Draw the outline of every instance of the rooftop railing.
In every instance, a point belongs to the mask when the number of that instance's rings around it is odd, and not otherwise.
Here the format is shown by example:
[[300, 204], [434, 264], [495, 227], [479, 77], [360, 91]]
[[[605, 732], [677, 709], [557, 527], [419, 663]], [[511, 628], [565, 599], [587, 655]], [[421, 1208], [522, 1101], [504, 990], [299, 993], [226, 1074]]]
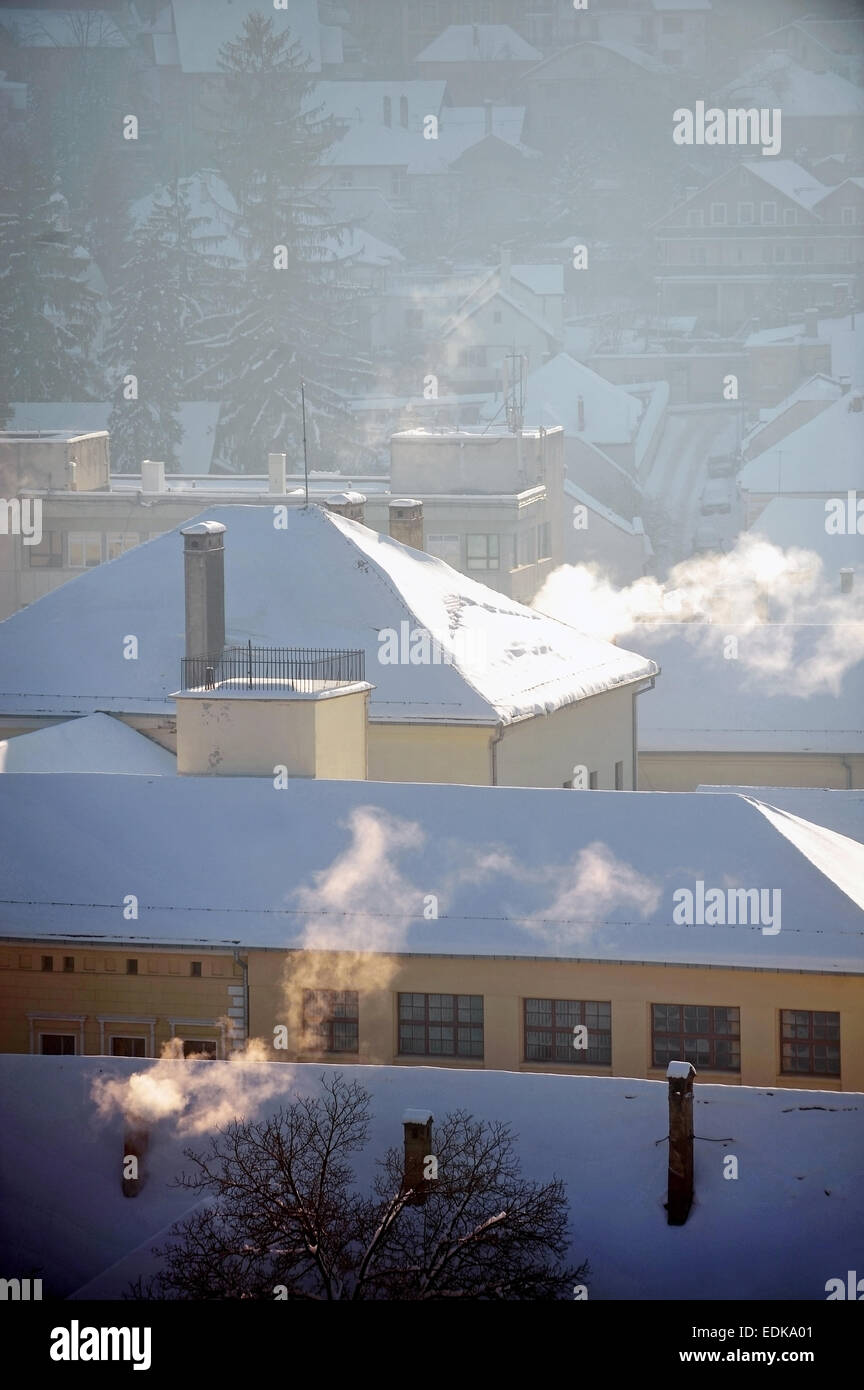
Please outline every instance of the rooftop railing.
[[227, 689], [268, 691], [291, 690], [302, 693], [312, 693], [362, 681], [365, 677], [365, 654], [364, 650], [295, 648], [287, 647], [254, 647], [250, 641], [246, 646], [228, 648], [220, 656], [184, 658], [181, 663], [181, 690], [188, 691]]

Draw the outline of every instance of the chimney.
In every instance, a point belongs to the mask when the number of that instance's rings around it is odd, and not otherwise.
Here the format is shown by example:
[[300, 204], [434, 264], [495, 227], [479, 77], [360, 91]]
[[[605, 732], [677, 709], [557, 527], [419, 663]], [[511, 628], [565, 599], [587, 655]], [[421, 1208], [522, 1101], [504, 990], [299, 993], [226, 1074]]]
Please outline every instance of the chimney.
[[227, 528], [219, 522], [204, 521], [180, 529], [184, 539], [185, 607], [186, 642], [185, 653], [187, 658], [220, 657], [225, 644], [224, 578], [224, 534]]
[[489, 138], [493, 133], [493, 102], [488, 98], [483, 101], [484, 113], [484, 135]]
[[860, 387], [851, 390], [848, 406], [848, 410], [859, 414], [864, 408], [864, 395]]
[[325, 499], [324, 504], [327, 510], [365, 525], [365, 511], [366, 495], [355, 491], [349, 491], [340, 493], [335, 493]]
[[805, 312], [804, 319], [804, 336], [807, 338], [816, 339], [819, 337], [818, 328], [818, 311], [814, 309], [810, 309]]
[[509, 249], [502, 249], [500, 253], [500, 259], [499, 276], [501, 288], [505, 293], [509, 293], [511, 286], [511, 253]]
[[404, 1144], [403, 1192], [410, 1192], [409, 1205], [421, 1205], [425, 1203], [430, 1180], [425, 1177], [427, 1159], [435, 1159], [431, 1152], [433, 1114], [427, 1109], [406, 1109], [403, 1114]]
[[422, 551], [424, 547], [423, 516], [423, 502], [414, 498], [391, 499], [388, 508], [390, 537], [403, 544]]
[[669, 1115], [667, 1224], [682, 1225], [686, 1222], [693, 1200], [693, 1081], [695, 1070], [691, 1063], [680, 1061], [671, 1061], [667, 1069]]
[[165, 466], [163, 461], [142, 460], [141, 469], [141, 491], [145, 493], [165, 493]]
[[847, 595], [853, 591], [854, 581], [854, 569], [851, 567], [845, 567], [840, 569], [840, 592]]
[[124, 1124], [122, 1182], [123, 1195], [127, 1197], [136, 1197], [144, 1184], [143, 1159], [148, 1147], [149, 1137], [148, 1132], [143, 1123], [134, 1117], [128, 1116]]
[[78, 462], [74, 459], [68, 459], [66, 466], [66, 482], [67, 490], [72, 491], [77, 491], [77, 474]]
[[585, 430], [585, 417], [584, 398], [580, 394], [577, 398], [577, 426], [579, 433]]
[[269, 453], [268, 457], [269, 493], [281, 496], [286, 495], [286, 453]]

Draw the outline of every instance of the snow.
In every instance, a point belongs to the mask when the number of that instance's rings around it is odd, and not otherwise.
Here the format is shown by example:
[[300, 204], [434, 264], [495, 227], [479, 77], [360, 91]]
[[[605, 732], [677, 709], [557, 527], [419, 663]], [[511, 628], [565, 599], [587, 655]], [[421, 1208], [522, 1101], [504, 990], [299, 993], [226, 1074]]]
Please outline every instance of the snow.
[[[493, 724], [551, 711], [653, 674], [656, 668], [640, 656], [544, 616], [451, 569], [447, 564], [316, 506], [287, 508], [285, 529], [275, 529], [273, 508], [235, 505], [211, 509], [183, 525], [207, 518], [225, 523], [226, 643], [365, 649], [367, 678], [375, 685], [370, 702], [370, 720]], [[184, 594], [182, 536], [175, 529], [67, 583], [0, 624], [0, 669], [15, 693], [0, 693], [0, 708], [9, 713], [171, 712], [184, 652]], [[426, 630], [455, 661], [423, 665], [379, 663], [380, 629], [400, 630], [401, 622]], [[131, 632], [139, 638], [139, 660], [123, 661], [120, 638]]]
[[[742, 162], [742, 167], [762, 180], [776, 190], [808, 210], [831, 190], [809, 173], [800, 165], [791, 160], [764, 157], [760, 160], [746, 160]], [[784, 102], [782, 108], [785, 116], [786, 109]]]
[[431, 1122], [434, 1118], [432, 1112], [427, 1109], [413, 1109], [409, 1108], [404, 1110], [402, 1117], [403, 1123], [424, 1124]]
[[315, 112], [320, 118], [329, 117], [353, 124], [369, 124], [377, 128], [386, 128], [384, 121], [384, 99], [390, 98], [391, 126], [397, 129], [401, 127], [400, 103], [403, 97], [407, 100], [409, 128], [413, 131], [420, 130], [426, 114], [440, 115], [446, 92], [446, 82], [442, 80], [367, 80], [329, 80], [316, 83], [303, 100], [304, 109]]
[[696, 1069], [689, 1062], [677, 1061], [673, 1061], [668, 1064], [666, 1075], [668, 1079], [686, 1079], [695, 1074]]
[[829, 829], [852, 839], [864, 840], [864, 789], [834, 789], [801, 787], [733, 786], [703, 784], [696, 788], [698, 793], [742, 795], [790, 813], [802, 819]]
[[820, 337], [829, 341], [831, 345], [831, 373], [835, 378], [847, 377], [854, 388], [864, 384], [864, 334], [858, 330], [860, 315], [844, 317], [840, 319], [832, 318], [820, 319], [818, 325]]
[[565, 477], [564, 490], [566, 494], [584, 505], [591, 511], [596, 513], [614, 527], [630, 535], [641, 534], [641, 528], [637, 528], [634, 523], [623, 518], [569, 479]]
[[[61, 430], [75, 434], [106, 431], [112, 408], [112, 402], [18, 402], [11, 405], [12, 414], [6, 429], [10, 431], [39, 430], [46, 432]], [[220, 404], [212, 401], [181, 402], [176, 415], [183, 430], [183, 436], [177, 448], [178, 464], [183, 474], [202, 474], [208, 471], [211, 463]], [[135, 486], [140, 487], [140, 479]]]
[[116, 719], [102, 713], [78, 718], [0, 742], [0, 774], [76, 772], [175, 775], [176, 759], [171, 753]]
[[[296, 1099], [319, 1092], [320, 1078], [337, 1070], [372, 1093], [369, 1145], [352, 1163], [364, 1188], [373, 1180], [376, 1158], [402, 1142], [401, 1114], [421, 1097], [438, 1120], [462, 1108], [478, 1119], [511, 1123], [525, 1177], [539, 1182], [561, 1177], [570, 1207], [571, 1264], [589, 1261], [590, 1300], [824, 1300], [827, 1279], [844, 1276], [850, 1262], [850, 1231], [862, 1228], [864, 1201], [860, 1172], [864, 1117], [858, 1098], [808, 1089], [772, 1090], [694, 1083], [695, 1132], [708, 1141], [694, 1143], [695, 1202], [684, 1227], [668, 1226], [666, 1213], [667, 1147], [656, 1142], [668, 1131], [667, 1082], [423, 1067], [292, 1065], [273, 1062], [250, 1067], [243, 1075], [270, 1097], [256, 1106], [247, 1095], [244, 1108], [250, 1119], [264, 1118]], [[8, 1119], [0, 1132], [0, 1160], [5, 1174], [0, 1213], [8, 1276], [36, 1268], [43, 1272], [44, 1297], [119, 1298], [135, 1277], [154, 1268], [151, 1250], [194, 1205], [194, 1195], [171, 1185], [184, 1164], [182, 1148], [204, 1149], [206, 1137], [178, 1137], [166, 1120], [154, 1127], [146, 1161], [148, 1180], [136, 1200], [123, 1198], [119, 1179], [122, 1121], [99, 1122], [89, 1093], [94, 1079], [130, 1077], [154, 1069], [153, 1060], [7, 1056], [0, 1057], [0, 1074]], [[183, 1079], [206, 1067], [213, 1084], [231, 1085], [231, 1062], [162, 1063]], [[747, 1180], [724, 1181], [722, 1156], [733, 1150]], [[64, 1182], [56, 1182], [57, 1145], [62, 1145]]]
[[[245, 20], [250, 14], [262, 11], [261, 0], [173, 0], [174, 22], [181, 69], [187, 74], [201, 73], [220, 74], [220, 50], [226, 43], [238, 41]], [[267, 7], [267, 13], [277, 34], [287, 29], [293, 41], [299, 41], [307, 62], [306, 72], [313, 73], [321, 70], [321, 25], [319, 21], [317, 0], [292, 0], [289, 9]]]
[[[525, 388], [525, 417], [533, 425], [561, 425], [568, 435], [582, 437], [599, 446], [631, 443], [636, 432], [644, 409], [642, 402], [623, 388], [608, 381], [565, 352], [561, 352], [528, 375]], [[578, 403], [581, 395], [584, 407], [584, 426], [580, 431]]]
[[543, 55], [508, 26], [499, 24], [450, 25], [414, 58], [415, 63], [442, 63], [471, 62], [538, 61]]
[[[837, 629], [820, 625], [766, 624], [754, 631], [731, 624], [711, 626], [693, 623], [637, 625], [625, 638], [658, 661], [663, 673], [650, 697], [639, 702], [639, 752], [667, 752], [864, 754], [864, 661], [854, 659], [855, 633], [849, 635], [850, 660], [836, 695], [826, 688], [796, 694], [796, 670], [817, 660], [819, 651], [826, 647], [837, 656]], [[780, 651], [784, 673], [780, 674], [769, 659], [764, 677], [742, 666], [742, 661], [724, 659], [724, 638], [737, 634], [743, 650], [763, 643], [766, 655]]]
[[[12, 938], [241, 945], [248, 947], [340, 949], [432, 955], [670, 963], [864, 974], [864, 845], [743, 796], [625, 792], [292, 779], [276, 794], [270, 778], [25, 775], [0, 779], [0, 816], [6, 827], [0, 852], [4, 889], [0, 931]], [[782, 930], [766, 937], [758, 925], [681, 925], [673, 920], [677, 889], [710, 884], [782, 890]], [[353, 864], [349, 912], [328, 908], [321, 883], [336, 881]], [[138, 924], [122, 921], [120, 904], [131, 890], [139, 895]], [[424, 917], [424, 896], [432, 885], [439, 901], [437, 919]]]
[[[226, 182], [214, 171], [204, 169], [178, 181], [181, 193], [187, 204], [190, 218], [199, 223], [194, 229], [193, 237], [207, 254], [227, 259], [235, 265], [245, 264], [246, 253], [242, 243], [236, 236], [234, 230], [239, 214], [236, 201]], [[158, 189], [130, 203], [129, 218], [135, 228], [144, 227], [158, 203], [164, 205], [166, 200], [162, 191]]]
[[850, 410], [850, 395], [846, 394], [779, 442], [775, 447], [767, 449], [744, 465], [738, 476], [741, 489], [754, 493], [780, 494], [800, 492], [821, 495], [841, 495], [864, 486], [864, 413]]
[[860, 577], [856, 583], [861, 583], [864, 578], [864, 548], [861, 534], [828, 534], [825, 529], [826, 512], [824, 498], [773, 497], [750, 530], [784, 549], [797, 548], [819, 555], [827, 580], [837, 589], [839, 569], [854, 568]]
[[720, 106], [728, 102], [732, 106], [781, 107], [784, 120], [792, 118], [826, 118], [861, 114], [864, 110], [864, 93], [853, 83], [833, 71], [818, 73], [799, 64], [786, 53], [771, 53], [718, 91], [714, 98]]
[[322, 244], [329, 258], [339, 262], [386, 268], [398, 262], [404, 262], [405, 258], [398, 248], [375, 236], [366, 229], [359, 227], [350, 227], [340, 234], [326, 238]]

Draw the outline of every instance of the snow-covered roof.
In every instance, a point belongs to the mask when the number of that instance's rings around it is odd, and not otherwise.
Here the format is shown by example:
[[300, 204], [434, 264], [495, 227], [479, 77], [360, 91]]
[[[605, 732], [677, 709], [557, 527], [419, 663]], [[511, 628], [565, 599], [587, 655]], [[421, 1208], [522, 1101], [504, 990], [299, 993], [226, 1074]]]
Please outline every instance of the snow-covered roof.
[[[442, 109], [439, 130], [439, 138], [460, 135], [466, 148], [484, 136], [486, 132], [486, 109], [482, 106], [449, 106]], [[517, 144], [521, 142], [526, 112], [525, 106], [503, 106], [495, 105], [490, 108], [492, 134], [510, 143]]]
[[[11, 407], [12, 412], [7, 430], [69, 431], [76, 433], [106, 431], [113, 406], [111, 402], [16, 402]], [[177, 448], [177, 461], [182, 474], [199, 474], [209, 472], [221, 403], [212, 401], [193, 401], [180, 403], [176, 415], [183, 434]]]
[[819, 336], [831, 343], [831, 372], [834, 377], [847, 377], [853, 386], [861, 386], [864, 382], [864, 332], [860, 330], [861, 315], [848, 315], [838, 318], [823, 318], [818, 321]]
[[[652, 1299], [687, 1303], [695, 1292], [715, 1300], [824, 1301], [826, 1281], [847, 1275], [851, 1232], [864, 1221], [864, 1187], [859, 1180], [864, 1123], [861, 1108], [841, 1103], [835, 1092], [702, 1084], [697, 1074], [693, 1093], [698, 1135], [720, 1143], [695, 1143], [695, 1201], [685, 1227], [669, 1226], [664, 1213], [667, 1150], [656, 1142], [668, 1127], [667, 1081], [417, 1067], [227, 1062], [13, 1055], [0, 1056], [0, 1078], [8, 1120], [0, 1129], [0, 1158], [5, 1176], [0, 1208], [8, 1272], [39, 1269], [45, 1297], [120, 1299], [134, 1279], [153, 1270], [152, 1246], [162, 1244], [170, 1226], [190, 1213], [198, 1198], [173, 1182], [188, 1164], [182, 1150], [206, 1148], [205, 1099], [238, 1097], [238, 1111], [251, 1120], [264, 1119], [296, 1099], [318, 1093], [322, 1078], [338, 1070], [372, 1094], [369, 1145], [351, 1161], [363, 1190], [371, 1186], [377, 1158], [402, 1142], [402, 1115], [423, 1105], [439, 1121], [456, 1110], [511, 1124], [524, 1176], [537, 1183], [561, 1177], [569, 1205], [571, 1240], [566, 1259], [576, 1265], [588, 1260], [590, 1300]], [[185, 1084], [182, 1128], [175, 1117], [154, 1123], [147, 1159], [148, 1182], [136, 1200], [124, 1198], [118, 1177], [123, 1121], [119, 1114], [100, 1123], [92, 1096], [93, 1083], [157, 1071], [158, 1078]], [[721, 1156], [730, 1135], [747, 1181], [725, 1182]], [[55, 1181], [58, 1145], [63, 1156], [63, 1182]]]
[[774, 107], [780, 107], [784, 118], [823, 117], [855, 115], [864, 112], [864, 92], [852, 82], [834, 72], [816, 72], [799, 64], [785, 52], [772, 52], [713, 94], [719, 104]]
[[864, 841], [864, 789], [832, 789], [805, 787], [786, 787], [742, 786], [701, 784], [696, 791], [701, 793], [742, 795], [790, 813], [813, 824], [821, 826], [858, 841]]
[[536, 62], [542, 54], [509, 26], [501, 24], [450, 25], [415, 57], [415, 62], [484, 62], [527, 61]]
[[669, 75], [670, 68], [650, 54], [634, 45], [612, 40], [585, 40], [568, 46], [543, 59], [525, 75], [526, 79], [556, 80], [567, 71], [574, 71], [572, 57], [582, 50], [607, 50], [649, 73], [655, 75]]
[[846, 394], [781, 440], [775, 447], [767, 449], [744, 465], [739, 474], [740, 487], [754, 493], [828, 493], [836, 490], [840, 493], [864, 487], [864, 411], [850, 410], [850, 395]]
[[416, 133], [399, 127], [391, 128], [364, 123], [350, 126], [322, 155], [318, 163], [323, 166], [346, 167], [409, 167], [423, 152], [423, 145], [436, 142], [421, 141]]
[[377, 267], [386, 267], [405, 260], [403, 254], [393, 245], [375, 236], [365, 228], [357, 226], [347, 228], [340, 234], [335, 234], [325, 239], [322, 245], [325, 255], [337, 262], [348, 262]]
[[0, 742], [0, 773], [47, 773], [70, 772], [175, 775], [176, 759], [170, 752], [110, 715], [98, 714], [73, 719]]
[[864, 571], [864, 547], [861, 534], [826, 532], [826, 511], [824, 498], [804, 498], [780, 496], [772, 498], [749, 530], [784, 549], [795, 547], [818, 555], [821, 559], [828, 583], [837, 587], [839, 569], [852, 567], [861, 575]]
[[[842, 754], [864, 754], [864, 661], [861, 657], [861, 627], [852, 610], [845, 661], [841, 627], [785, 623], [753, 630], [732, 625], [672, 624], [637, 625], [625, 639], [651, 654], [662, 667], [663, 675], [649, 699], [639, 702], [639, 752], [677, 752]], [[727, 659], [724, 647], [726, 637], [739, 636], [739, 650], [752, 661]], [[832, 684], [828, 656], [833, 667], [843, 667], [842, 677]], [[756, 665], [757, 655], [765, 661], [763, 669]]]
[[644, 534], [641, 523], [637, 526], [631, 521], [626, 520], [575, 483], [569, 478], [565, 478], [564, 485], [564, 490], [566, 494], [586, 506], [589, 510], [599, 515], [611, 525], [629, 535]]
[[[632, 442], [644, 409], [643, 403], [621, 386], [610, 382], [567, 353], [562, 351], [531, 373], [525, 383], [525, 417], [534, 425], [561, 425], [568, 435], [580, 436], [598, 445], [625, 444]], [[583, 401], [584, 425], [579, 429], [579, 396]]]
[[[241, 241], [235, 233], [239, 212], [235, 198], [226, 182], [214, 170], [200, 170], [187, 177], [179, 180], [179, 188], [187, 204], [190, 218], [199, 224], [192, 229], [192, 244], [198, 243], [207, 254], [241, 264], [246, 261], [246, 253]], [[157, 204], [163, 204], [167, 201], [162, 189], [158, 188], [131, 203], [129, 207], [129, 217], [134, 227], [140, 228], [147, 222]]]
[[[455, 571], [443, 562], [316, 506], [287, 508], [284, 530], [274, 528], [274, 508], [237, 505], [210, 509], [199, 516], [227, 524], [225, 571], [227, 643], [365, 649], [367, 678], [373, 682], [369, 717], [374, 721], [495, 724], [546, 712], [650, 675], [657, 669], [641, 657], [541, 615]], [[69, 581], [0, 624], [0, 668], [7, 693], [0, 692], [0, 709], [22, 713], [158, 712], [172, 710], [184, 648], [183, 539], [175, 529]], [[399, 628], [401, 621], [426, 630], [454, 660], [436, 665], [380, 664], [379, 630]], [[130, 632], [139, 638], [139, 660], [123, 660], [121, 638]]]
[[[180, 65], [184, 73], [221, 73], [220, 50], [225, 44], [239, 40], [247, 16], [262, 12], [261, 0], [172, 0], [175, 29]], [[319, 21], [317, 0], [292, 0], [288, 8], [267, 7], [266, 12], [277, 34], [288, 31], [292, 42], [299, 41], [307, 63], [305, 70], [309, 74], [320, 71], [322, 62], [322, 26]], [[340, 61], [331, 57], [328, 61]]]
[[440, 115], [446, 92], [446, 81], [442, 79], [414, 80], [327, 80], [317, 82], [304, 97], [304, 110], [320, 110], [321, 117], [329, 116], [354, 124], [366, 123], [385, 128], [384, 108], [385, 98], [390, 100], [390, 124], [398, 129], [401, 124], [401, 100], [407, 100], [409, 128], [415, 132], [421, 129], [424, 118], [429, 114]]
[[501, 302], [512, 311], [529, 322], [552, 341], [559, 341], [559, 335], [555, 327], [539, 313], [501, 288], [497, 283], [492, 283], [487, 290], [472, 293], [465, 302], [464, 307], [445, 322], [440, 331], [442, 339], [462, 329], [473, 316], [492, 302]]
[[[269, 778], [24, 775], [0, 779], [2, 893], [0, 932], [11, 938], [214, 944], [459, 956], [496, 956], [693, 964], [864, 973], [864, 844], [745, 797], [647, 792], [578, 792], [550, 789], [294, 779], [276, 796]], [[781, 889], [781, 931], [770, 936], [757, 925], [685, 925], [674, 922], [677, 891], [701, 881], [710, 886]], [[322, 893], [322, 883], [337, 882], [343, 865], [354, 864], [350, 896]], [[128, 891], [137, 894], [139, 918], [131, 925], [120, 910]], [[422, 906], [431, 883], [438, 899], [438, 918], [426, 921]]]
[[89, 10], [47, 10], [34, 5], [26, 8], [3, 8], [0, 12], [0, 29], [13, 30], [15, 43], [25, 47], [77, 48], [84, 43], [90, 48], [128, 48], [129, 44], [109, 12], [95, 7]]
[[520, 264], [512, 265], [511, 276], [523, 284], [539, 297], [563, 295], [564, 291], [563, 265], [559, 264]]
[[[809, 210], [830, 190], [822, 183], [795, 161], [775, 158], [767, 159], [759, 160], [744, 160], [741, 166], [802, 207]], [[785, 114], [785, 101], [782, 108]]]
[[711, 9], [710, 0], [651, 0], [652, 7], [659, 12], [688, 11], [707, 11]]

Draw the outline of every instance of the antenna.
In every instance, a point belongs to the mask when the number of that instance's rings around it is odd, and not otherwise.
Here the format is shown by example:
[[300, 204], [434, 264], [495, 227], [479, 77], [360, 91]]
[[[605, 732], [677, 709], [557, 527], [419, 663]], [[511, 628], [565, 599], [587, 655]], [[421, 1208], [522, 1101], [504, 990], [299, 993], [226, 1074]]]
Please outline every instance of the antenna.
[[305, 383], [301, 378], [301, 409], [302, 415], [303, 437], [304, 477], [305, 499], [305, 506], [308, 507], [309, 503], [308, 467], [307, 448], [306, 418], [305, 395]]
[[[506, 416], [508, 429], [514, 434], [522, 431], [524, 417], [524, 354], [517, 354], [515, 344], [512, 350], [505, 359], [512, 364], [509, 376], [507, 395]], [[516, 365], [518, 361], [518, 381], [516, 374]]]

